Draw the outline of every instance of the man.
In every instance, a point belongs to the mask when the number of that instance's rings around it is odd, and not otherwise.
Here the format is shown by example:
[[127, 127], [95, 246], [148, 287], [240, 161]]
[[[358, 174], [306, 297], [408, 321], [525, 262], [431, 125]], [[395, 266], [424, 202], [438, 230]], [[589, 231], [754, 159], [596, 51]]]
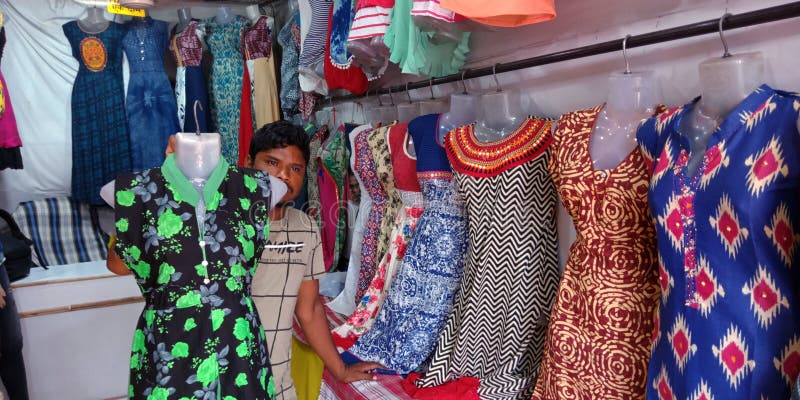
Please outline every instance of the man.
[[[10, 285], [9, 278], [4, 264], [5, 260], [2, 244], [0, 242], [0, 378], [11, 400], [28, 400], [26, 375], [22, 352], [23, 340], [21, 332], [20, 322]], [[2, 398], [2, 390], [0, 390], [0, 398]]]
[[284, 121], [278, 121], [264, 126], [253, 135], [246, 163], [248, 167], [262, 170], [281, 180], [287, 185], [288, 191], [272, 211], [269, 237], [252, 282], [252, 297], [266, 333], [276, 389], [276, 398], [280, 400], [292, 400], [297, 398], [290, 373], [290, 365], [292, 341], [292, 320], [295, 315], [309, 343], [331, 373], [340, 381], [347, 383], [360, 380], [375, 379], [368, 371], [382, 367], [374, 363], [362, 363], [346, 366], [341, 359], [334, 345], [323, 306], [319, 299], [319, 289], [318, 278], [325, 274], [320, 236], [315, 222], [304, 213], [292, 207], [292, 203], [300, 194], [310, 156], [308, 137], [302, 128]]

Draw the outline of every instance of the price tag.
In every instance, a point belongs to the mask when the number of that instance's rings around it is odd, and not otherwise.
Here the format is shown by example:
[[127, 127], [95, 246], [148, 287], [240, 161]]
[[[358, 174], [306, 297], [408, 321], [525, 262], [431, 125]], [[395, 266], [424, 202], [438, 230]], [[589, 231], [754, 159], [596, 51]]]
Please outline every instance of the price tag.
[[132, 16], [137, 17], [145, 17], [145, 9], [134, 9], [122, 6], [119, 4], [119, 0], [108, 0], [107, 5], [107, 9], [109, 13], [116, 14]]

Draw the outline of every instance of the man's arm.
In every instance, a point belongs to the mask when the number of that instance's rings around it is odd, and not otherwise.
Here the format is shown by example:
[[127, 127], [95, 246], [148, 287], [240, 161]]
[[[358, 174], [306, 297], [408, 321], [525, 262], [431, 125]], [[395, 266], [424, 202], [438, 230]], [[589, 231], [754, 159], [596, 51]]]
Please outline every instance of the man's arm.
[[300, 286], [295, 311], [296, 316], [310, 345], [321, 359], [337, 380], [346, 383], [362, 380], [373, 380], [377, 378], [368, 371], [383, 367], [379, 364], [370, 362], [364, 362], [346, 366], [339, 355], [333, 341], [325, 314], [324, 307], [319, 299], [319, 284], [317, 280], [304, 280]]

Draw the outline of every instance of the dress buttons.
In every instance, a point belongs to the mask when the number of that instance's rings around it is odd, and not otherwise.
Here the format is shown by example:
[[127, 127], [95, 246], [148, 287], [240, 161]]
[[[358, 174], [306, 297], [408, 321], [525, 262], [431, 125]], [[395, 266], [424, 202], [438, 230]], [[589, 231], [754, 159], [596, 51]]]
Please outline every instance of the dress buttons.
[[204, 240], [200, 240], [202, 241], [199, 241], [199, 245], [202, 247], [203, 247], [207, 244], [206, 243]]
[[201, 263], [202, 266], [206, 267], [208, 265], [208, 261], [204, 260]]
[[601, 172], [600, 175], [601, 178], [605, 178], [607, 177], [607, 173], [605, 172]]

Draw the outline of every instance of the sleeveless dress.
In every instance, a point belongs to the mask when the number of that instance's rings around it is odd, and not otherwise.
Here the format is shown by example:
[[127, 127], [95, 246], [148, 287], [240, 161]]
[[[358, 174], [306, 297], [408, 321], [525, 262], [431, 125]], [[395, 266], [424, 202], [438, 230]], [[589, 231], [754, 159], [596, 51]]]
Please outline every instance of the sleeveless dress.
[[351, 0], [333, 0], [331, 15], [328, 27], [328, 45], [325, 50], [324, 76], [329, 90], [343, 89], [355, 94], [363, 94], [368, 88], [367, 77], [361, 69], [352, 63], [353, 59], [346, 46], [351, 24], [355, 15], [355, 2]]
[[455, 43], [450, 42], [439, 44], [435, 44], [430, 41], [430, 34], [421, 30], [412, 21], [411, 12], [414, 0], [396, 0], [395, 4], [390, 13], [391, 22], [384, 37], [384, 42], [391, 52], [390, 61], [398, 65], [403, 73], [416, 75], [439, 76], [454, 74], [460, 71], [464, 64], [469, 48], [469, 32], [462, 33], [462, 41]]
[[648, 171], [640, 150], [634, 149], [613, 169], [595, 170], [590, 152], [590, 140], [601, 107], [567, 113], [559, 119], [551, 148], [550, 171], [564, 204], [574, 221], [578, 237], [572, 245], [551, 315], [540, 373], [532, 399], [640, 399], [644, 397], [647, 366], [650, 354], [653, 318], [659, 295], [655, 231], [647, 205]]
[[308, 213], [311, 218], [316, 221], [319, 229], [322, 231], [320, 211], [321, 206], [319, 182], [318, 178], [319, 174], [319, 161], [318, 157], [323, 141], [328, 137], [328, 129], [326, 125], [321, 125], [312, 136], [309, 142], [310, 154], [310, 159], [308, 164], [306, 173], [308, 186]]
[[244, 71], [243, 57], [240, 51], [240, 39], [247, 23], [243, 17], [237, 16], [226, 24], [218, 24], [214, 18], [206, 19], [205, 26], [207, 34], [206, 40], [213, 59], [210, 81], [211, 95], [211, 115], [214, 126], [222, 137], [222, 154], [230, 164], [237, 164], [239, 152], [238, 136], [241, 106], [242, 79]]
[[[178, 110], [178, 121], [182, 132], [209, 132], [209, 120], [208, 93], [205, 78], [201, 64], [203, 51], [202, 42], [205, 32], [197, 20], [192, 20], [182, 31], [174, 35], [170, 41], [169, 48], [177, 64], [175, 91]], [[201, 105], [197, 109], [197, 117], [195, 121], [194, 105], [197, 100]]]
[[391, 152], [392, 171], [397, 191], [402, 201], [403, 206], [399, 211], [394, 221], [394, 225], [389, 238], [390, 246], [386, 254], [381, 260], [377, 271], [364, 295], [355, 310], [344, 324], [333, 330], [333, 339], [337, 346], [346, 349], [350, 348], [360, 336], [370, 329], [384, 301], [398, 268], [402, 263], [409, 243], [418, 221], [423, 211], [423, 200], [420, 186], [416, 174], [416, 159], [411, 157], [407, 152], [405, 146], [406, 140], [410, 139], [405, 128], [408, 124], [398, 124], [390, 130], [389, 145]]
[[372, 130], [371, 125], [362, 125], [350, 132], [349, 139], [352, 152], [350, 159], [350, 163], [353, 175], [359, 186], [360, 200], [357, 214], [355, 219], [348, 265], [344, 289], [336, 298], [327, 304], [330, 309], [342, 315], [350, 315], [356, 306], [355, 295], [362, 259], [362, 244], [367, 221], [372, 205], [372, 201], [362, 177], [363, 164], [364, 160], [359, 158], [358, 148], [355, 142], [359, 134]]
[[454, 170], [460, 193], [464, 196], [469, 239], [469, 250], [460, 292], [446, 328], [440, 338], [426, 377], [417, 382], [418, 386], [433, 386], [464, 376], [480, 378], [479, 395], [486, 399], [530, 399], [535, 384], [552, 303], [557, 289], [559, 276], [555, 214], [557, 194], [547, 168], [551, 141], [551, 121], [528, 118], [513, 132], [496, 142], [482, 143], [476, 139], [473, 126], [469, 125], [451, 131], [445, 138], [447, 153]]
[[[22, 145], [8, 91], [8, 87], [1, 73], [0, 74], [0, 171], [7, 168], [16, 169], [23, 169], [23, 163], [20, 149]], [[0, 14], [0, 59], [6, 42], [5, 27], [2, 26], [3, 20], [1, 11]]]
[[555, 0], [505, 0], [500, 2], [489, 0], [441, 0], [441, 6], [482, 24], [503, 27], [515, 27], [552, 20], [556, 15]]
[[386, 163], [380, 150], [376, 145], [375, 141], [385, 136], [390, 126], [384, 126], [365, 133], [357, 138], [358, 151], [369, 151], [369, 160], [363, 163], [363, 168], [368, 168], [369, 172], [361, 177], [367, 186], [372, 203], [363, 238], [362, 253], [362, 260], [354, 300], [356, 304], [360, 301], [377, 269], [381, 256], [380, 249], [386, 250], [388, 246], [384, 247], [380, 241], [388, 197], [385, 188], [385, 181], [390, 173], [390, 160]]
[[168, 44], [168, 23], [147, 17], [135, 19], [126, 25], [128, 31], [122, 41], [125, 54], [128, 61], [130, 72], [126, 102], [127, 115], [130, 134], [132, 169], [138, 171], [159, 166], [163, 161], [169, 137], [180, 130], [176, 102], [171, 85], [164, 69], [163, 56]]
[[[407, 129], [407, 123], [396, 123], [384, 129], [379, 130], [368, 137], [368, 141], [376, 164], [376, 172], [386, 197], [379, 231], [377, 253], [376, 251], [377, 260], [372, 276], [368, 277], [367, 287], [373, 278], [378, 266], [390, 247], [390, 236], [398, 213], [402, 208], [402, 201], [395, 184], [389, 144], [391, 135], [404, 135]], [[355, 300], [360, 301], [360, 297]]]
[[358, 339], [350, 351], [360, 359], [377, 362], [398, 373], [405, 374], [415, 370], [423, 364], [435, 347], [437, 338], [444, 328], [460, 284], [467, 247], [467, 234], [463, 211], [463, 199], [457, 192], [445, 151], [437, 141], [438, 113], [417, 117], [409, 123], [408, 131], [412, 135], [418, 159], [417, 166], [418, 177], [424, 197], [424, 209], [388, 294], [371, 329]]
[[318, 157], [319, 170], [318, 183], [320, 190], [320, 215], [322, 222], [321, 239], [322, 243], [324, 263], [327, 271], [331, 271], [339, 265], [340, 258], [346, 239], [346, 230], [347, 208], [345, 180], [347, 173], [346, 145], [347, 135], [343, 124], [327, 140], [320, 149]]
[[119, 175], [116, 180], [115, 211], [118, 236], [115, 245], [116, 252], [131, 271], [145, 299], [145, 307], [134, 331], [130, 364], [129, 397], [134, 399], [173, 398], [227, 398], [260, 400], [271, 399], [275, 393], [264, 332], [250, 296], [250, 284], [269, 229], [269, 211], [270, 187], [268, 176], [260, 171], [241, 170], [220, 160], [200, 193], [182, 173], [170, 154], [161, 167], [147, 170], [140, 173]]
[[71, 45], [73, 55], [79, 62], [78, 72], [73, 85], [71, 100], [72, 116], [72, 165], [71, 196], [73, 200], [95, 204], [105, 204], [99, 194], [101, 187], [114, 179], [118, 173], [131, 171], [130, 139], [125, 111], [125, 103], [122, 72], [122, 39], [127, 31], [123, 25], [110, 21], [107, 28], [99, 32], [87, 32], [80, 27], [77, 21], [69, 21], [62, 26], [64, 33]]
[[800, 105], [800, 97], [762, 85], [744, 99], [711, 135], [695, 176], [689, 176], [686, 166], [690, 158], [689, 140], [678, 132], [681, 121], [695, 105], [696, 101], [668, 111], [647, 120], [638, 132], [639, 143], [652, 171], [649, 188], [650, 211], [655, 220], [658, 242], [661, 295], [646, 383], [647, 398], [787, 399], [800, 368], [800, 259], [797, 255], [800, 223], [800, 203], [797, 198], [800, 182], [800, 133], [797, 128]]

